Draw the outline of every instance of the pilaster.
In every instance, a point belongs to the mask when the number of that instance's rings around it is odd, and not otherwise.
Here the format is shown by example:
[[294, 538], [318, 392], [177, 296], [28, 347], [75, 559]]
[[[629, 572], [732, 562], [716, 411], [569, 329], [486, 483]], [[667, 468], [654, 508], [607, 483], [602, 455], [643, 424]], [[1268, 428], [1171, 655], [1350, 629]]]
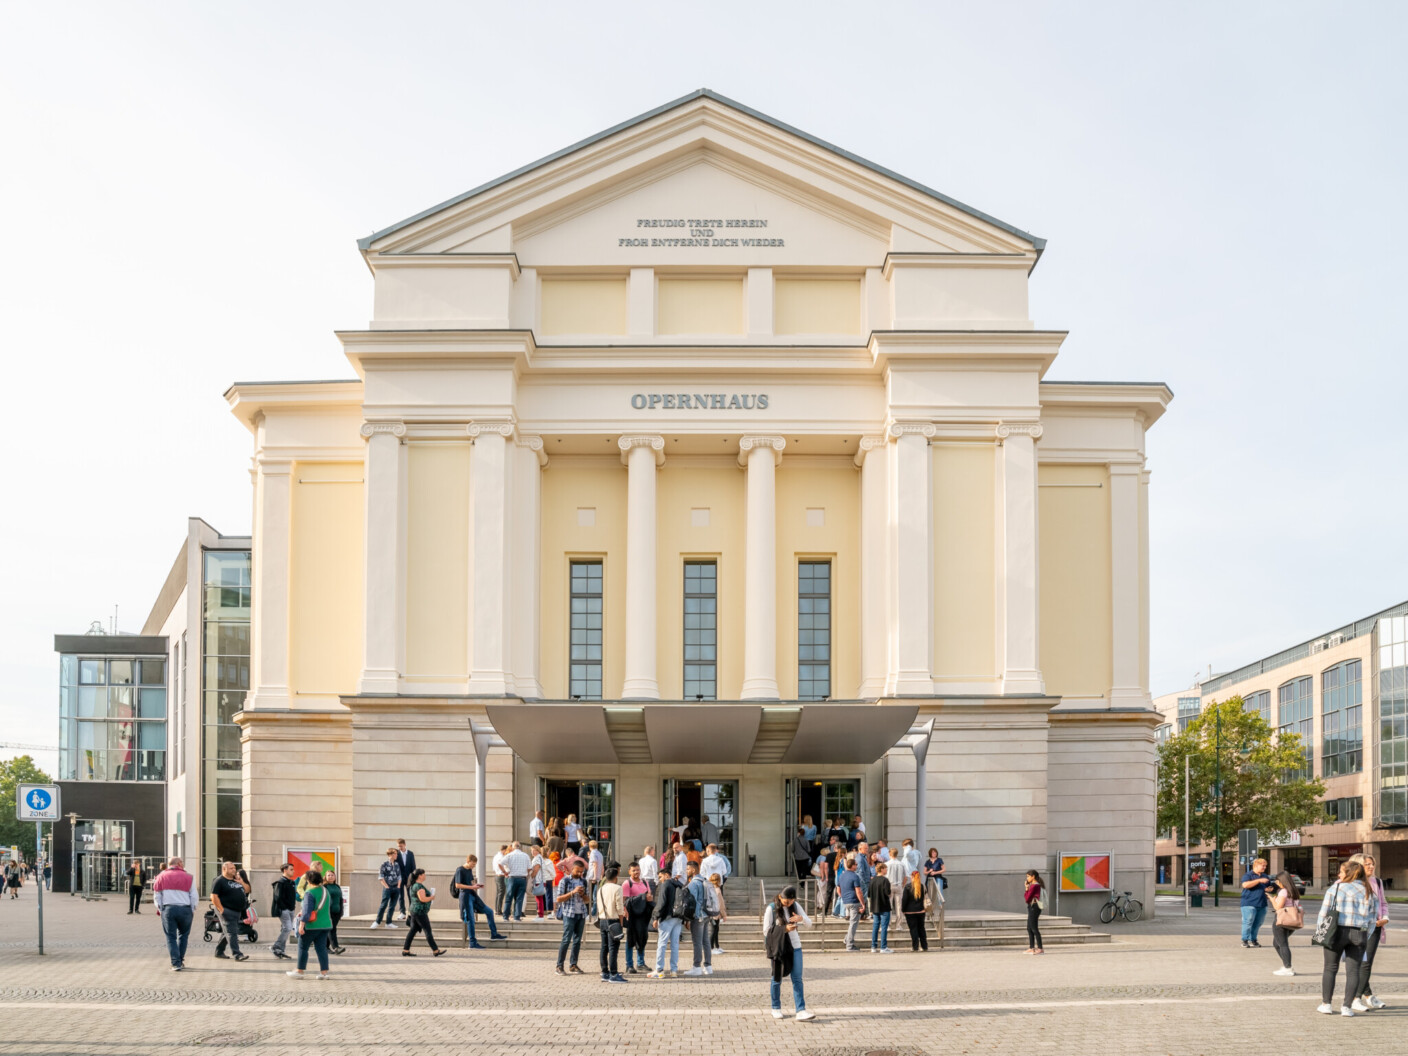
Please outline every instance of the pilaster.
[[741, 699], [778, 700], [776, 632], [776, 470], [787, 442], [781, 436], [744, 436], [740, 441], [739, 462], [747, 468], [745, 552], [744, 666]]
[[1147, 615], [1143, 612], [1141, 587], [1140, 486], [1143, 465], [1136, 463], [1114, 463], [1109, 466], [1111, 522], [1112, 644], [1112, 685], [1109, 698], [1111, 707], [1151, 707], [1152, 701], [1148, 688], [1141, 684], [1142, 624]]
[[289, 590], [292, 490], [292, 461], [259, 457], [256, 461], [256, 509], [253, 544], [251, 617], [253, 634], [251, 684], [254, 688], [245, 708], [288, 708], [290, 700], [289, 679]]
[[358, 686], [359, 694], [397, 693], [403, 640], [404, 602], [403, 562], [405, 535], [405, 502], [406, 492], [402, 444], [407, 429], [402, 421], [367, 422], [361, 426], [361, 435], [367, 439], [365, 498], [364, 634], [363, 667]]
[[625, 667], [622, 698], [653, 700], [660, 698], [657, 673], [656, 581], [656, 470], [664, 461], [664, 438], [657, 435], [630, 435], [619, 437], [618, 446], [628, 471], [625, 642]]
[[932, 664], [932, 471], [929, 442], [936, 432], [934, 424], [895, 422], [889, 428], [889, 436], [894, 439], [894, 469], [890, 476], [893, 535], [892, 589], [895, 622], [892, 635], [895, 643], [894, 663], [887, 679], [887, 692], [897, 695], [930, 695], [933, 691]]
[[472, 440], [470, 486], [471, 605], [470, 618], [470, 677], [467, 691], [472, 695], [503, 695], [511, 692], [508, 647], [510, 550], [508, 528], [511, 488], [508, 452], [515, 425], [508, 419], [475, 421], [466, 428]]
[[888, 600], [887, 559], [889, 544], [886, 522], [886, 498], [889, 452], [886, 438], [882, 435], [861, 437], [855, 459], [861, 473], [860, 558], [861, 595], [860, 600], [861, 678], [858, 694], [861, 698], [874, 698], [885, 694], [888, 640], [892, 622]]
[[510, 604], [513, 611], [512, 651], [514, 692], [527, 699], [541, 698], [543, 694], [539, 678], [540, 648], [541, 492], [541, 475], [549, 462], [541, 436], [519, 436], [514, 443], [514, 529], [510, 538], [513, 555], [513, 590]]
[[1000, 570], [997, 601], [1001, 628], [1000, 652], [1004, 695], [1042, 695], [1045, 691], [1038, 659], [1039, 632], [1037, 482], [1036, 442], [1044, 430], [1038, 422], [1002, 422], [995, 431], [1001, 446], [999, 462], [1001, 508], [998, 528], [1001, 536]]

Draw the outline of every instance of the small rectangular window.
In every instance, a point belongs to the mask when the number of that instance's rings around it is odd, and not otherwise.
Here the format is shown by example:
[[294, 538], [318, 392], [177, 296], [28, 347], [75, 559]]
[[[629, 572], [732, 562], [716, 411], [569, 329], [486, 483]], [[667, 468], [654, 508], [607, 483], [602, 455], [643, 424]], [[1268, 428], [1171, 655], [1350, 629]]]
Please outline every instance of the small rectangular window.
[[684, 647], [683, 694], [686, 699], [717, 699], [717, 569], [714, 561], [686, 561], [684, 567]]
[[831, 565], [829, 561], [801, 561], [798, 567], [798, 700], [821, 700], [831, 697]]
[[603, 596], [602, 561], [573, 561], [570, 565], [570, 629], [569, 694], [575, 699], [602, 700]]

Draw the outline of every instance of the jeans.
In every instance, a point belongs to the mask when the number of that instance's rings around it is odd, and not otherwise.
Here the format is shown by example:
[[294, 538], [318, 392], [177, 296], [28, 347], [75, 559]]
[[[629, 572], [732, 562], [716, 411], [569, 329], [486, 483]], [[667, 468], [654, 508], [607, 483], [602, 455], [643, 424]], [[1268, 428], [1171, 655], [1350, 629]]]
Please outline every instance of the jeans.
[[562, 936], [558, 952], [557, 967], [561, 968], [568, 957], [568, 951], [570, 946], [570, 964], [575, 967], [578, 963], [580, 947], [584, 931], [586, 919], [584, 914], [563, 915], [562, 921], [563, 925]]
[[649, 918], [647, 914], [641, 914], [628, 917], [626, 929], [626, 938], [627, 966], [628, 970], [638, 965], [643, 971], [646, 967], [644, 952], [649, 933]]
[[342, 949], [338, 940], [337, 929], [339, 923], [342, 918], [342, 914], [330, 914], [331, 926], [329, 930], [329, 936], [328, 941], [329, 949], [334, 951]]
[[847, 950], [855, 949], [855, 937], [860, 919], [861, 909], [859, 902], [853, 903], [843, 903], [844, 914], [848, 922], [845, 944]]
[[669, 970], [673, 972], [678, 971], [679, 947], [683, 921], [672, 916], [658, 921], [658, 934], [655, 967], [656, 972], [664, 971], [665, 951], [669, 949]]
[[418, 932], [423, 931], [427, 942], [432, 951], [437, 951], [438, 947], [434, 938], [428, 911], [409, 914], [409, 929], [403, 945], [403, 950], [409, 951], [413, 939]]
[[294, 921], [294, 912], [290, 910], [284, 910], [279, 913], [280, 929], [279, 935], [272, 945], [271, 950], [277, 955], [284, 954], [288, 937], [295, 932]]
[[[803, 988], [803, 954], [801, 948], [794, 948], [790, 977], [795, 1008], [797, 1012], [803, 1011], [805, 1007]], [[772, 980], [770, 985], [771, 1007], [775, 1009], [781, 1009], [781, 980]]]
[[508, 877], [507, 882], [506, 897], [504, 915], [506, 919], [511, 916], [516, 920], [522, 920], [523, 907], [527, 883], [526, 877]]
[[1241, 906], [1242, 924], [1242, 933], [1241, 937], [1243, 942], [1257, 943], [1259, 939], [1259, 931], [1267, 913], [1267, 905], [1256, 906]]
[[[904, 914], [907, 926], [909, 930], [913, 951], [928, 951], [926, 924], [923, 913], [908, 913]], [[1029, 916], [1029, 922], [1033, 919]]]
[[220, 914], [221, 920], [222, 936], [215, 950], [217, 956], [223, 954], [228, 944], [232, 954], [237, 957], [241, 954], [239, 942], [239, 934], [240, 922], [243, 916], [243, 911], [226, 909]]
[[490, 937], [496, 939], [500, 937], [496, 927], [493, 912], [485, 902], [476, 895], [460, 897], [460, 909], [461, 919], [467, 925], [468, 940], [471, 945], [476, 944], [475, 916], [477, 912], [482, 912], [486, 917], [490, 932]]
[[181, 905], [171, 905], [160, 910], [162, 925], [165, 935], [172, 966], [176, 967], [183, 963], [193, 919], [193, 907]]
[[1028, 904], [1027, 927], [1027, 932], [1029, 944], [1029, 949], [1043, 949], [1042, 940], [1039, 928], [1040, 907], [1034, 902]]
[[499, 913], [501, 917], [506, 918], [509, 914], [505, 912], [505, 907], [507, 887], [507, 877], [500, 875], [496, 875], [495, 880], [495, 900], [494, 907], [495, 911]]
[[[396, 899], [398, 912], [405, 917], [407, 908], [408, 882], [404, 877], [401, 884], [396, 891]], [[392, 918], [388, 914], [388, 921]]]
[[1369, 937], [1360, 971], [1358, 995], [1361, 999], [1372, 995], [1370, 976], [1383, 929], [1376, 927], [1369, 931]]
[[600, 969], [602, 977], [606, 978], [619, 975], [619, 966], [618, 957], [623, 935], [616, 938], [611, 938], [611, 928], [603, 927], [600, 931]]
[[1283, 967], [1292, 968], [1291, 952], [1289, 946], [1289, 939], [1294, 929], [1285, 928], [1278, 925], [1273, 925], [1273, 946], [1282, 961]]
[[690, 921], [690, 927], [692, 946], [692, 964], [695, 969], [703, 966], [712, 966], [712, 954], [709, 936], [709, 922], [707, 918], [701, 918]]
[[305, 929], [304, 933], [298, 937], [297, 969], [302, 972], [307, 966], [309, 949], [310, 945], [315, 948], [317, 958], [320, 971], [326, 973], [329, 969], [328, 945], [329, 929], [317, 929], [311, 930]]
[[143, 885], [129, 884], [129, 912], [138, 912], [140, 909], [141, 898], [144, 887]]
[[1343, 1005], [1350, 1005], [1359, 994], [1361, 961], [1364, 956], [1364, 945], [1349, 942], [1349, 933], [1352, 929], [1341, 926], [1336, 932], [1333, 944], [1324, 948], [1324, 964], [1322, 976], [1322, 1003], [1331, 1004], [1340, 958], [1343, 953], [1346, 981]]
[[871, 945], [872, 950], [877, 949], [888, 949], [888, 932], [892, 913], [888, 912], [876, 913], [873, 918]]
[[[393, 922], [399, 888], [387, 887], [383, 889], [381, 900], [376, 917], [376, 924]], [[383, 913], [386, 917], [383, 922]]]

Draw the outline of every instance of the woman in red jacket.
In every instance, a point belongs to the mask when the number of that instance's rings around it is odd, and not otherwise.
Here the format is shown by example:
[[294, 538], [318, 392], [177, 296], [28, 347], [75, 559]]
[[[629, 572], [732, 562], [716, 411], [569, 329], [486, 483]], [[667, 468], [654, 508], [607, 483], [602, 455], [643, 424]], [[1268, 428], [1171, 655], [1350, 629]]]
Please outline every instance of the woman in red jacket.
[[1039, 926], [1039, 919], [1044, 899], [1044, 886], [1037, 870], [1029, 870], [1026, 875], [1024, 899], [1027, 907], [1027, 929], [1029, 944], [1028, 954], [1044, 954]]

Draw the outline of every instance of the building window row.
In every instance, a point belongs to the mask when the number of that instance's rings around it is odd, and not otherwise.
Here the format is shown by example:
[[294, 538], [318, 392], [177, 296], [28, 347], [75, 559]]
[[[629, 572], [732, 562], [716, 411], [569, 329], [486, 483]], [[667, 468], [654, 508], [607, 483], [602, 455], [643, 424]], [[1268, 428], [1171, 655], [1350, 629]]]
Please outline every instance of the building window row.
[[167, 664], [165, 658], [117, 658], [64, 655], [61, 660], [60, 780], [161, 781], [166, 777]]
[[1324, 806], [1331, 823], [1338, 823], [1361, 820], [1363, 816], [1363, 796], [1356, 796], [1324, 801]]
[[[717, 562], [710, 560], [691, 560], [684, 563], [683, 604], [683, 698], [717, 700], [718, 625]], [[570, 562], [569, 695], [572, 699], [601, 700], [603, 689], [603, 563], [599, 560], [575, 560]], [[822, 559], [798, 562], [798, 646], [797, 669], [798, 700], [822, 700], [831, 697], [831, 563]]]
[[1378, 622], [1376, 667], [1377, 711], [1379, 726], [1376, 825], [1408, 826], [1408, 616], [1384, 617]]
[[239, 728], [234, 722], [234, 715], [242, 709], [250, 684], [251, 626], [251, 556], [249, 551], [206, 551], [203, 556], [203, 621], [201, 676], [202, 858], [202, 883], [206, 890], [213, 881], [220, 861], [241, 859], [242, 760]]
[[1278, 722], [1277, 727], [1279, 735], [1300, 734], [1304, 761], [1303, 767], [1287, 771], [1285, 775], [1286, 780], [1302, 780], [1311, 778], [1313, 771], [1313, 681], [1310, 675], [1290, 681], [1278, 688]]
[[1264, 690], [1244, 695], [1244, 711], [1259, 715], [1268, 725], [1272, 725], [1270, 690]]
[[1179, 735], [1185, 732], [1189, 724], [1201, 714], [1201, 696], [1186, 696], [1177, 698], [1177, 726]]
[[1355, 658], [1322, 672], [1322, 776], [1329, 777], [1361, 772], [1363, 767], [1363, 754], [1361, 661]]

